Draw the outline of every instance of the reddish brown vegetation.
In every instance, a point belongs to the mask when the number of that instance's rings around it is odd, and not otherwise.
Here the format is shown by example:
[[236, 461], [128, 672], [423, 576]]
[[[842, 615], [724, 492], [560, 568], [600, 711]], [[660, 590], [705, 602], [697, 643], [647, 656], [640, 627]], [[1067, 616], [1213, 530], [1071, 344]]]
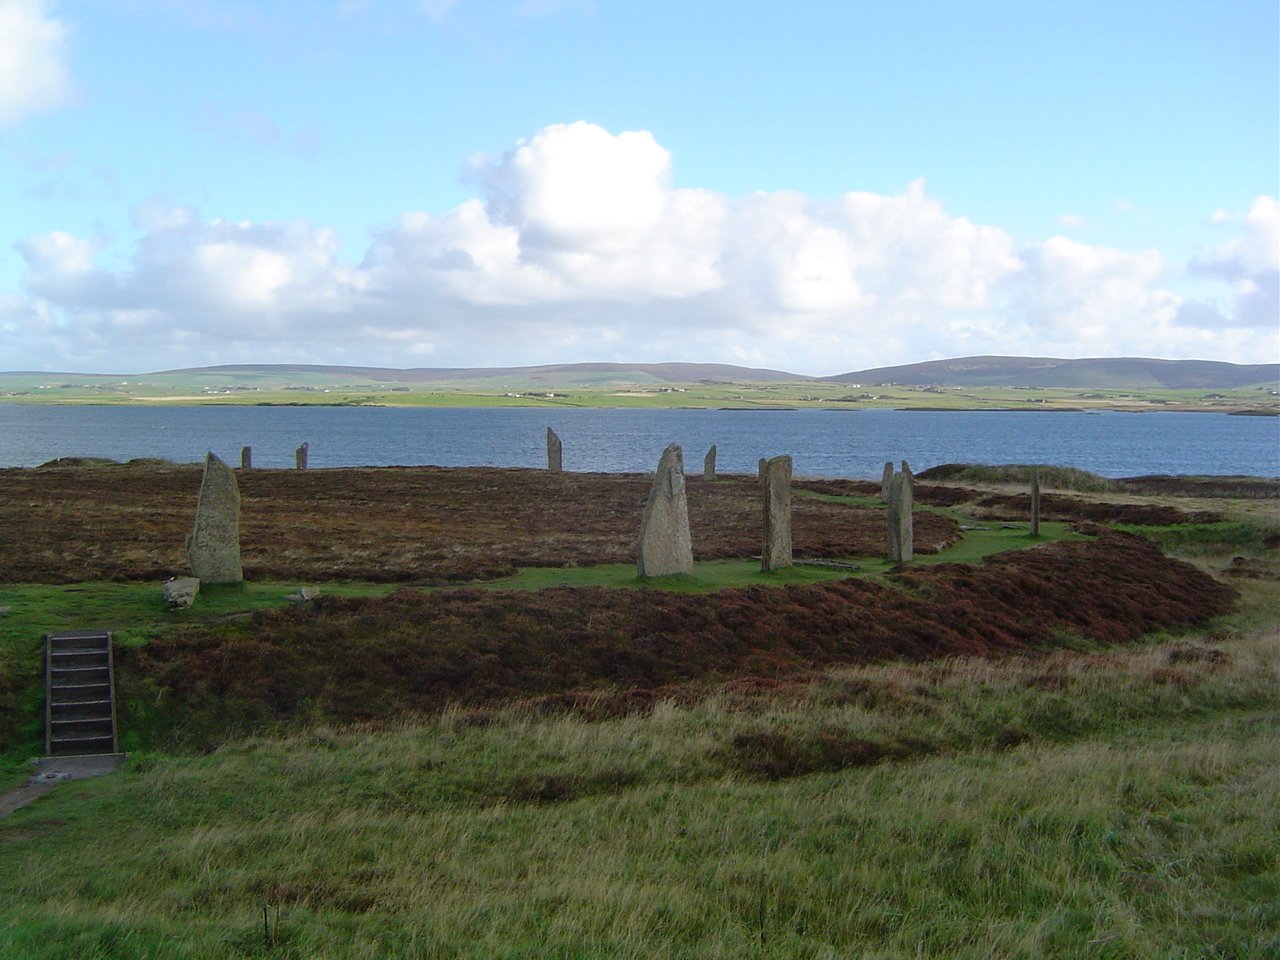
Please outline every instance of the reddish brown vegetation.
[[[1043, 494], [1041, 500], [1041, 515], [1043, 519], [1072, 522], [1089, 521], [1099, 523], [1118, 523], [1136, 525], [1161, 526], [1185, 523], [1214, 523], [1224, 519], [1220, 514], [1206, 511], [1184, 511], [1173, 507], [1157, 505], [1096, 502], [1060, 494]], [[1030, 494], [988, 495], [977, 502], [975, 514], [997, 519], [1026, 520], [1030, 511]]]
[[[249, 623], [179, 630], [117, 654], [127, 701], [169, 703], [193, 735], [215, 738], [255, 724], [291, 719], [372, 720], [436, 710], [451, 702], [485, 704], [534, 696], [552, 696], [558, 707], [573, 705], [567, 694], [605, 688], [624, 699], [614, 709], [646, 703], [643, 692], [695, 681], [722, 681], [737, 677], [787, 678], [819, 666], [886, 659], [1009, 653], [1057, 643], [1065, 632], [1116, 644], [1158, 628], [1194, 623], [1226, 610], [1234, 591], [1140, 539], [1112, 533], [1100, 541], [1062, 543], [997, 556], [978, 566], [945, 565], [904, 570], [895, 576], [901, 589], [855, 579], [810, 586], [735, 589], [702, 596], [651, 590], [560, 588], [535, 593], [457, 589], [427, 593], [404, 589], [384, 599], [321, 599], [314, 608], [259, 612]], [[589, 698], [598, 714], [612, 712], [599, 698]]]
[[1218, 476], [1196, 477], [1154, 475], [1121, 479], [1114, 482], [1117, 487], [1125, 492], [1149, 495], [1191, 496], [1205, 498], [1274, 499], [1280, 497], [1280, 479], [1242, 476]]
[[[291, 471], [265, 470], [240, 473], [243, 560], [248, 579], [353, 580], [433, 582], [491, 578], [511, 573], [517, 566], [561, 566], [634, 561], [634, 544], [651, 479], [642, 475], [549, 473], [537, 470], [417, 467]], [[0, 471], [0, 582], [72, 582], [95, 579], [163, 579], [187, 570], [183, 545], [193, 521], [201, 471], [195, 467], [115, 467]], [[761, 536], [760, 495], [754, 480], [728, 479], [709, 484], [691, 478], [687, 490], [696, 559], [758, 556]], [[793, 537], [797, 556], [825, 558], [880, 554], [885, 547], [884, 513], [805, 497], [793, 500]], [[958, 536], [957, 524], [944, 517], [922, 513], [916, 520], [916, 552], [935, 552]]]

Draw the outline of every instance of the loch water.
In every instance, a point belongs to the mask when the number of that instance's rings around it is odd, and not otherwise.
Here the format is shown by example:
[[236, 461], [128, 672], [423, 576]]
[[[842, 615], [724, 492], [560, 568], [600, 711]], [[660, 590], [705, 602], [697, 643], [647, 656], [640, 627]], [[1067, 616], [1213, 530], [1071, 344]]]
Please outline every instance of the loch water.
[[1111, 412], [860, 410], [665, 410], [545, 408], [438, 408], [205, 406], [181, 407], [51, 406], [0, 404], [0, 467], [31, 467], [59, 457], [160, 458], [183, 462], [198, 462], [208, 450], [237, 465], [242, 445], [252, 446], [254, 467], [292, 467], [294, 448], [307, 441], [310, 467], [414, 465], [544, 467], [546, 427], [552, 427], [563, 440], [566, 471], [639, 472], [652, 470], [667, 443], [683, 445], [687, 472], [700, 471], [707, 447], [716, 443], [720, 472], [754, 473], [759, 457], [792, 454], [797, 475], [879, 478], [884, 462], [906, 459], [917, 472], [940, 463], [1040, 463], [1077, 467], [1110, 477], [1167, 474], [1280, 476], [1280, 418], [1173, 412], [1125, 413]]

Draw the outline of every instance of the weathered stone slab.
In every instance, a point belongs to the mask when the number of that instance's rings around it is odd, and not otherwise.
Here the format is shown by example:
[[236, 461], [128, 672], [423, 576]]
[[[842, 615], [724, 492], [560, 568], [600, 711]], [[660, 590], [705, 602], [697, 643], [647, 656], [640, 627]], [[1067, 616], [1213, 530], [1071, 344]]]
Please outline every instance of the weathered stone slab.
[[288, 602], [296, 604], [308, 603], [318, 598], [320, 594], [319, 588], [314, 586], [307, 586], [299, 586], [296, 593], [288, 594], [284, 597]]
[[295, 450], [295, 463], [296, 469], [301, 470], [307, 469], [308, 463], [308, 456], [309, 442], [304, 442]]
[[682, 451], [680, 445], [672, 444], [664, 450], [644, 510], [637, 550], [638, 556], [637, 568], [639, 577], [649, 577], [691, 573], [693, 565], [691, 539], [688, 517]]
[[763, 480], [764, 479], [767, 463], [766, 458], [761, 457], [758, 461], [757, 475], [759, 480]]
[[889, 558], [891, 562], [902, 563], [913, 559], [913, 478], [904, 460], [904, 472], [896, 474], [892, 477], [888, 507], [889, 549]]
[[562, 442], [554, 430], [548, 427], [546, 439], [547, 445], [547, 469], [552, 472], [562, 472]]
[[887, 461], [883, 468], [880, 495], [880, 499], [885, 502], [889, 502], [890, 496], [890, 487], [894, 473], [893, 463]]
[[716, 478], [716, 470], [717, 448], [713, 443], [704, 458], [703, 473], [703, 479], [709, 481], [714, 481]]
[[252, 451], [250, 446], [243, 446], [241, 452], [241, 460], [240, 465], [242, 470], [248, 470], [252, 468]]
[[172, 578], [163, 585], [163, 594], [166, 604], [172, 608], [186, 608], [192, 606], [200, 588], [200, 582], [198, 578], [191, 577], [189, 578]]
[[769, 459], [766, 463], [762, 480], [763, 496], [763, 517], [764, 531], [761, 564], [762, 571], [766, 572], [792, 566], [793, 562], [791, 527], [791, 494], [792, 460], [790, 456], [780, 456]]
[[1038, 472], [1032, 475], [1030, 491], [1030, 533], [1032, 537], [1039, 536], [1041, 515], [1041, 496]]
[[204, 583], [227, 583], [243, 581], [239, 534], [240, 497], [234, 471], [211, 451], [207, 456], [197, 507], [194, 529], [188, 540], [188, 556], [194, 576]]

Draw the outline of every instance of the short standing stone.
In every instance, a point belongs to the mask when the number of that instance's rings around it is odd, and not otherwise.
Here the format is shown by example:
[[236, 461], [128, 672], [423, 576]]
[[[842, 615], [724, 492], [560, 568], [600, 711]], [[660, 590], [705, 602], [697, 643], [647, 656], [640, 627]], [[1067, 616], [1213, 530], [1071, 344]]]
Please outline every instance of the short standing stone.
[[210, 451], [207, 456], [197, 507], [194, 529], [188, 541], [188, 555], [193, 575], [204, 583], [227, 583], [243, 581], [239, 535], [240, 497], [234, 471]]
[[767, 460], [763, 457], [758, 460], [757, 476], [759, 480], [763, 481], [766, 472]]
[[889, 558], [891, 562], [902, 563], [913, 559], [913, 479], [909, 471], [893, 475], [890, 487], [890, 497], [888, 506]]
[[764, 535], [761, 569], [766, 572], [792, 566], [793, 562], [791, 528], [791, 500], [790, 485], [792, 473], [792, 461], [790, 456], [778, 456], [767, 461], [762, 482], [763, 493]]
[[704, 480], [713, 481], [716, 479], [716, 469], [717, 447], [713, 443], [704, 458], [703, 473]]
[[167, 606], [177, 608], [184, 608], [192, 606], [201, 586], [198, 578], [190, 578], [172, 578], [163, 585], [163, 593]]
[[552, 472], [562, 472], [562, 442], [554, 430], [548, 427], [546, 432], [547, 452], [547, 469]]
[[252, 468], [252, 451], [250, 446], [243, 446], [241, 452], [240, 466], [242, 470], [248, 470]]
[[1040, 530], [1041, 508], [1041, 497], [1038, 471], [1032, 474], [1030, 493], [1030, 508], [1031, 512], [1030, 523], [1030, 536], [1039, 536]]
[[304, 442], [295, 450], [295, 463], [296, 469], [301, 470], [307, 469], [308, 463], [308, 454], [309, 446], [308, 442]]
[[880, 493], [880, 499], [887, 503], [890, 498], [890, 487], [894, 473], [893, 463], [889, 462], [885, 462], [882, 474], [882, 479]]
[[663, 451], [644, 511], [638, 545], [638, 576], [645, 577], [692, 573], [693, 561], [681, 447], [672, 443]]

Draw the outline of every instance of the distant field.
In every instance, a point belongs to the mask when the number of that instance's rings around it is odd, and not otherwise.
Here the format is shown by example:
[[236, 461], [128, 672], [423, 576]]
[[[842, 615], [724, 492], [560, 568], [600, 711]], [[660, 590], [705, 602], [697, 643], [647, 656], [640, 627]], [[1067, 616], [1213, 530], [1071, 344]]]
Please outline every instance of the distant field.
[[1273, 384], [1223, 390], [1189, 389], [1105, 389], [990, 387], [935, 387], [803, 381], [748, 381], [673, 383], [639, 375], [620, 381], [616, 375], [590, 374], [469, 378], [451, 382], [375, 381], [328, 373], [301, 371], [285, 373], [237, 372], [154, 373], [135, 378], [78, 375], [0, 374], [0, 402], [96, 404], [259, 404], [421, 406], [447, 407], [552, 406], [659, 408], [815, 408], [852, 409], [868, 407], [959, 409], [1079, 409], [1247, 411], [1280, 415], [1280, 401]]

